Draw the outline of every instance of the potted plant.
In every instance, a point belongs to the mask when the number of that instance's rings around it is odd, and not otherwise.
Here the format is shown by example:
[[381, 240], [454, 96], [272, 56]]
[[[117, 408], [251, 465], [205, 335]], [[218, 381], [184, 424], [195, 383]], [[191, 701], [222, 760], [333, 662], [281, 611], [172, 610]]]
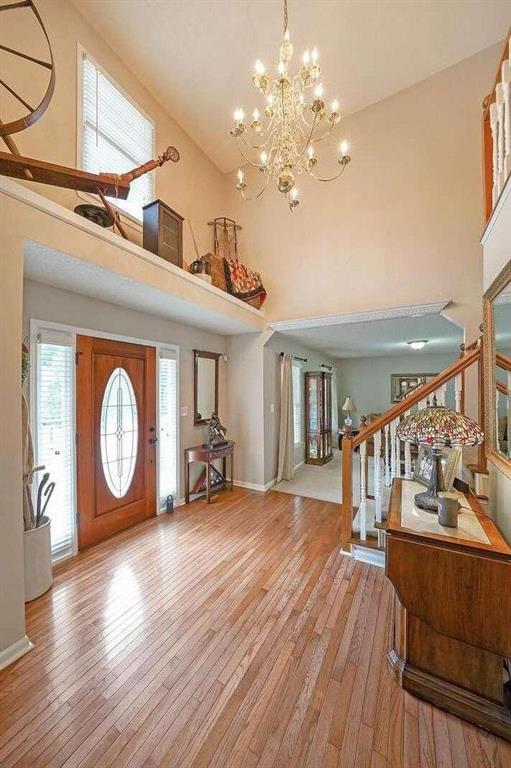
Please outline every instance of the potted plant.
[[[33, 446], [29, 422], [29, 410], [25, 396], [22, 390], [23, 465], [23, 501], [25, 602], [31, 601], [48, 590], [52, 584], [51, 544], [50, 521], [45, 513], [56, 483], [49, 482], [49, 473], [44, 473], [37, 490], [37, 498], [35, 508], [33, 500], [33, 478], [36, 473], [44, 470], [44, 466], [34, 466]], [[29, 370], [29, 355], [27, 347], [23, 343], [22, 354], [22, 387], [26, 382]]]

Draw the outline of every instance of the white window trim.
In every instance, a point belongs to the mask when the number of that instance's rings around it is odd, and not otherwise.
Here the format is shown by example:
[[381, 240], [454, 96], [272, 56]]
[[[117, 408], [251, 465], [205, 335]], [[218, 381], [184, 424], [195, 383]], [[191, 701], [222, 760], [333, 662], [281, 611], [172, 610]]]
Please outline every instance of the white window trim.
[[[156, 157], [156, 124], [153, 119], [97, 61], [84, 47], [81, 43], [77, 41], [77, 68], [76, 72], [77, 82], [77, 120], [76, 143], [76, 168], [81, 170], [83, 135], [83, 95], [82, 66], [83, 56], [87, 57], [92, 63], [112, 84], [153, 126], [153, 138], [152, 157]], [[114, 201], [108, 200], [120, 217], [122, 222], [141, 234], [142, 231], [142, 221], [115, 205]], [[98, 197], [85, 192], [75, 191], [78, 197], [92, 204], [100, 204]], [[157, 198], [156, 187], [156, 175], [154, 175], [154, 191], [155, 199]]]
[[[32, 372], [37, 371], [36, 364], [37, 358], [38, 336], [41, 331], [53, 330], [70, 334], [72, 341], [73, 354], [76, 354], [76, 335], [83, 335], [153, 347], [156, 351], [156, 390], [158, 394], [160, 351], [169, 351], [175, 355], [176, 363], [176, 425], [177, 437], [176, 486], [177, 491], [176, 506], [183, 503], [181, 491], [181, 429], [180, 416], [181, 412], [180, 403], [180, 346], [149, 340], [49, 321], [30, 318], [30, 350], [31, 368], [29, 380], [30, 408], [31, 425], [35, 428], [37, 421], [36, 375]], [[73, 541], [72, 554], [53, 560], [53, 565], [78, 554], [78, 534], [76, 522], [77, 508], [77, 476], [76, 441], [73, 441], [73, 495], [74, 507], [72, 511], [73, 517]], [[156, 472], [156, 515], [165, 513], [165, 507], [160, 508], [159, 499], [159, 443], [157, 443]], [[73, 375], [73, 429], [76, 435], [76, 365]], [[157, 435], [159, 432], [159, 408], [156, 412], [156, 421]], [[34, 446], [37, 451], [37, 435], [34, 430]]]

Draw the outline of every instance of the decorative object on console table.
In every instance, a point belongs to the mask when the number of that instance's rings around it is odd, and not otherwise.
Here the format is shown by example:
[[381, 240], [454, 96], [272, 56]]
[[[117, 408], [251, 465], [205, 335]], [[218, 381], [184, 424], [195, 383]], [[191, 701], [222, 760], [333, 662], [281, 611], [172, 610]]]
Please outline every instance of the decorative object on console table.
[[143, 207], [143, 247], [169, 262], [181, 268], [183, 267], [183, 238], [182, 227], [183, 217], [160, 200], [156, 200]]
[[473, 495], [460, 495], [461, 508], [457, 528], [444, 529], [428, 512], [419, 510], [414, 506], [415, 481], [396, 478], [393, 483], [385, 532], [386, 575], [394, 586], [393, 603], [388, 660], [401, 686], [410, 693], [506, 739], [511, 741], [511, 717], [504, 666], [511, 653], [511, 549]]
[[216, 448], [225, 446], [228, 442], [225, 438], [227, 429], [222, 425], [218, 416], [214, 413], [212, 413], [211, 417], [207, 424], [208, 437], [206, 443], [202, 445], [205, 448]]
[[429, 457], [431, 461], [431, 473], [427, 491], [415, 495], [415, 502], [418, 507], [436, 512], [438, 508], [438, 492], [441, 488], [442, 467], [440, 454], [440, 450], [444, 448], [474, 446], [483, 442], [484, 438], [483, 432], [475, 422], [458, 412], [442, 406], [433, 405], [421, 410], [404, 418], [397, 428], [397, 436], [401, 441], [419, 444], [426, 444], [430, 450]]

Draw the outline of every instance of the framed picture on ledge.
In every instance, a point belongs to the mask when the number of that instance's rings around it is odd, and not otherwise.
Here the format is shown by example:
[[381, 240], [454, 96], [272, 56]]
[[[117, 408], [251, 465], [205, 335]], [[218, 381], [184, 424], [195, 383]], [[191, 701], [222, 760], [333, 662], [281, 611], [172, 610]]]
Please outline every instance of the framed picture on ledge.
[[405, 373], [401, 374], [391, 374], [391, 403], [399, 403], [408, 396], [418, 387], [426, 383], [438, 374], [435, 373]]
[[[451, 490], [461, 457], [461, 449], [456, 447], [454, 448], [446, 448], [440, 450], [440, 458], [441, 476], [438, 482], [439, 491], [447, 491]], [[431, 451], [431, 447], [427, 445], [421, 445], [415, 460], [413, 478], [416, 481], [428, 487], [433, 467], [433, 457]]]

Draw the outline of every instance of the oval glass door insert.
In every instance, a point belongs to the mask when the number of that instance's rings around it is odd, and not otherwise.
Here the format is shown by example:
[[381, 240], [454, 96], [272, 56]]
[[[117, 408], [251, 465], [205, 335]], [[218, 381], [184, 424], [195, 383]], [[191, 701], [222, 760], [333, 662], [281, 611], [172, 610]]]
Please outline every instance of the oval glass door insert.
[[138, 417], [135, 393], [130, 379], [126, 371], [119, 366], [112, 373], [106, 385], [101, 408], [100, 425], [100, 441], [102, 466], [107, 485], [111, 493], [117, 498], [121, 498], [127, 493], [133, 478], [137, 459], [138, 441]]

